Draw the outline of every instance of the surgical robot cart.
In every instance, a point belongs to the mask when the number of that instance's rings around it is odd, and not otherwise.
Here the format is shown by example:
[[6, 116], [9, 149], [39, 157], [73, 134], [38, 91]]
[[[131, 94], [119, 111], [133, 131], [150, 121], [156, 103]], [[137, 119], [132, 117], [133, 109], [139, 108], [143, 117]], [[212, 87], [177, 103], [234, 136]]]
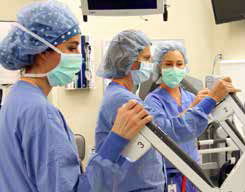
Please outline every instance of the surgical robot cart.
[[123, 155], [131, 161], [135, 161], [141, 157], [149, 148], [153, 147], [168, 160], [184, 175], [202, 192], [245, 192], [245, 184], [244, 180], [245, 176], [245, 142], [243, 137], [241, 134], [231, 122], [230, 118], [233, 114], [238, 118], [243, 125], [243, 129], [245, 129], [245, 110], [242, 104], [238, 98], [235, 94], [230, 94], [221, 101], [216, 107], [212, 112], [212, 119], [219, 123], [220, 125], [230, 137], [227, 141], [235, 144], [230, 146], [232, 146], [232, 150], [240, 150], [241, 156], [232, 170], [220, 187], [215, 186], [209, 178], [205, 174], [199, 165], [193, 160], [168, 136], [161, 130], [152, 123], [148, 123], [146, 127], [142, 129], [139, 135], [134, 138], [129, 144], [127, 148], [123, 151]]

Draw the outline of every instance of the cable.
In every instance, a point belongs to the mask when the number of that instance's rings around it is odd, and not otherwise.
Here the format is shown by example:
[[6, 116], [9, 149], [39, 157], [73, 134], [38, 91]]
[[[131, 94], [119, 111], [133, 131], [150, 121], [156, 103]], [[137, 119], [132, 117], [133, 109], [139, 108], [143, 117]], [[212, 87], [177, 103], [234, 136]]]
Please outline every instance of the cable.
[[218, 60], [222, 60], [223, 59], [223, 55], [220, 53], [216, 55], [214, 59], [212, 70], [212, 75], [214, 75], [214, 74], [216, 63]]

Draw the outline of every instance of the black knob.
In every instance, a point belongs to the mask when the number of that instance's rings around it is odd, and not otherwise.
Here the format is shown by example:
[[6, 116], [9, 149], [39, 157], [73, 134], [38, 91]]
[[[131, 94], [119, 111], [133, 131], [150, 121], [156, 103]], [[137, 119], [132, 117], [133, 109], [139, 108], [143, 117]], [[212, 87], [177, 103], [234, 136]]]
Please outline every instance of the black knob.
[[87, 15], [83, 15], [83, 21], [86, 22], [88, 21], [88, 16]]

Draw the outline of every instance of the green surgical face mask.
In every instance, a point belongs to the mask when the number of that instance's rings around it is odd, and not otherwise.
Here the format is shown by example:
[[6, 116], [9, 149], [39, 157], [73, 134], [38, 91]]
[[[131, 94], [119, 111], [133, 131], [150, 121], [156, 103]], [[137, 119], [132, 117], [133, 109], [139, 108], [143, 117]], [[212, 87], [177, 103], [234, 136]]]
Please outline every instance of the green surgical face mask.
[[39, 77], [47, 77], [49, 83], [52, 87], [55, 86], [62, 86], [66, 85], [72, 81], [76, 74], [77, 73], [81, 70], [82, 60], [83, 62], [82, 54], [78, 53], [79, 54], [63, 53], [58, 49], [47, 41], [23, 26], [17, 23], [15, 23], [16, 26], [32, 36], [49, 47], [55, 51], [60, 54], [60, 60], [58, 65], [53, 69], [47, 73], [43, 74], [23, 74], [24, 77], [34, 77], [32, 78]]
[[177, 68], [173, 67], [175, 68], [162, 69], [162, 77], [161, 77], [163, 82], [169, 87], [172, 88], [177, 87], [184, 78], [186, 76], [187, 72], [186, 68], [180, 69], [181, 68]]

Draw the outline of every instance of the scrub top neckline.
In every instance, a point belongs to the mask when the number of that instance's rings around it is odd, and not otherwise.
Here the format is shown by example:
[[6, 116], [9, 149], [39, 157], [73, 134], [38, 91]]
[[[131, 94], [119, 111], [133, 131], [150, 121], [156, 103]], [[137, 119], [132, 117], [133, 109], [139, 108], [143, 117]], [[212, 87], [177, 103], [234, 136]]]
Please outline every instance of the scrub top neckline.
[[[159, 87], [160, 91], [164, 91], [165, 95], [166, 93], [169, 99], [173, 100], [171, 101], [174, 102], [178, 107], [182, 107], [184, 103], [183, 98], [183, 90], [180, 86], [179, 88], [181, 96], [181, 105], [178, 105], [177, 103], [169, 92], [164, 88], [160, 86]], [[168, 103], [169, 101], [167, 98]]]
[[31, 87], [31, 88], [36, 90], [42, 94], [46, 99], [47, 97], [43, 92], [40, 87], [37, 86], [23, 80], [19, 80], [15, 83], [17, 84], [15, 85], [22, 84], [26, 86]]
[[128, 90], [125, 86], [119, 83], [112, 80], [109, 85], [118, 85], [123, 88], [127, 90]]

